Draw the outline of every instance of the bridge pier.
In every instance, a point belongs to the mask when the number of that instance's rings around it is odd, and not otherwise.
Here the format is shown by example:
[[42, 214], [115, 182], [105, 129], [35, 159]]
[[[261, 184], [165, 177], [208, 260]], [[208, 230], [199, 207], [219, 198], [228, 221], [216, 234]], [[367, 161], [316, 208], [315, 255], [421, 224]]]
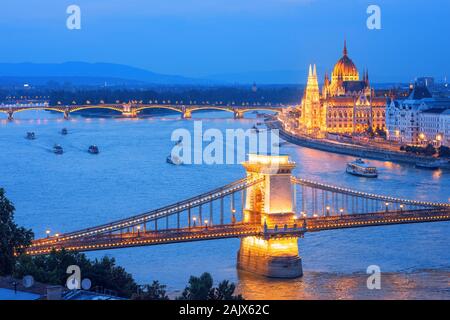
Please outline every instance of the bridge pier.
[[65, 120], [69, 120], [70, 116], [70, 112], [67, 108], [64, 112], [64, 118]]
[[[244, 213], [244, 222], [261, 223], [261, 235], [242, 238], [237, 257], [237, 265], [240, 269], [269, 277], [282, 278], [295, 278], [303, 275], [301, 259], [299, 253], [297, 241], [300, 234], [297, 230], [296, 219], [294, 212], [293, 191], [291, 179], [291, 172], [296, 165], [286, 156], [249, 155], [249, 160], [243, 164], [247, 171], [248, 179], [263, 179], [261, 183], [251, 186], [247, 191]], [[295, 230], [290, 232], [287, 230]]]
[[187, 109], [184, 109], [182, 113], [182, 119], [191, 119], [192, 117], [191, 110]]
[[234, 112], [234, 119], [243, 119], [244, 117], [244, 112], [243, 112], [239, 110], [235, 109]]
[[8, 114], [8, 119], [9, 121], [13, 121], [14, 120], [13, 116], [14, 112], [13, 111], [9, 111]]

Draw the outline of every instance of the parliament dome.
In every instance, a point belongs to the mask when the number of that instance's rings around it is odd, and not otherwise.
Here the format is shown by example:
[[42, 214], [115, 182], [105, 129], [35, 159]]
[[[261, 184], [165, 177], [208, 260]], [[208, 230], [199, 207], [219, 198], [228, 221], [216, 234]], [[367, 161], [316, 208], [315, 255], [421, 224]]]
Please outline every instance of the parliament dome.
[[359, 81], [359, 74], [357, 69], [355, 65], [352, 60], [348, 57], [348, 53], [346, 43], [344, 43], [343, 55], [334, 66], [332, 74], [332, 80], [355, 81]]

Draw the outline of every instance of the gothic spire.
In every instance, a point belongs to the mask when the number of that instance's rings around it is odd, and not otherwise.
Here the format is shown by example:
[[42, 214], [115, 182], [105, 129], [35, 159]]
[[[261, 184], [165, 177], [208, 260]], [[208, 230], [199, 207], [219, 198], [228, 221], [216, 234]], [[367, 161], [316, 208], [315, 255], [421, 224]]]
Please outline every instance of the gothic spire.
[[348, 52], [347, 49], [346, 40], [344, 40], [344, 44], [343, 55], [346, 56], [347, 56]]

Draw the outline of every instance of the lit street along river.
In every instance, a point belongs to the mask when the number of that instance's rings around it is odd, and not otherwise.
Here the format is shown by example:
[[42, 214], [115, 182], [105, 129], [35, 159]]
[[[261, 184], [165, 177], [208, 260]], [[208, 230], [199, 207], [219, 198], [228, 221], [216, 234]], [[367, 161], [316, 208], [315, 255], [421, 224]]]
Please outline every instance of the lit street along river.
[[[204, 192], [244, 177], [244, 168], [240, 165], [190, 165], [174, 166], [166, 163], [166, 158], [174, 145], [170, 140], [172, 131], [179, 128], [193, 129], [193, 120], [203, 120], [203, 129], [251, 128], [258, 120], [250, 113], [243, 120], [234, 120], [229, 112], [194, 112], [192, 120], [180, 120], [178, 114], [136, 120], [116, 118], [89, 118], [73, 115], [70, 121], [63, 120], [61, 114], [31, 111], [16, 114], [14, 122], [8, 122], [5, 115], [0, 114], [0, 186], [6, 188], [7, 196], [15, 203], [17, 223], [33, 229], [37, 237], [44, 237], [46, 228], [60, 233], [96, 225], [143, 212]], [[157, 280], [166, 285], [173, 295], [183, 289], [190, 275], [198, 275], [205, 271], [211, 272], [216, 282], [225, 279], [236, 282], [244, 298], [291, 299], [315, 298], [324, 299], [375, 298], [450, 298], [449, 281], [450, 277], [449, 222], [431, 223], [330, 231], [308, 234], [298, 241], [305, 274], [301, 279], [281, 280], [262, 278], [237, 271], [235, 266], [239, 240], [234, 239], [131, 248], [88, 253], [89, 257], [113, 256], [140, 284]], [[378, 161], [369, 161], [379, 168], [380, 174], [378, 179], [358, 178], [345, 173], [346, 164], [352, 157], [321, 152], [288, 144], [280, 148], [282, 153], [289, 154], [297, 164], [295, 174], [302, 177], [370, 192], [407, 198], [446, 202], [450, 196], [450, 183], [449, 172], [420, 170], [410, 166]], [[367, 290], [365, 269], [370, 265], [378, 265], [382, 272], [382, 290]], [[61, 144], [65, 152], [62, 156], [53, 154], [52, 148], [55, 143]], [[92, 144], [99, 145], [100, 155], [91, 155], [86, 150]], [[36, 140], [25, 140], [26, 131], [36, 132]], [[64, 136], [59, 133], [66, 126], [69, 134]]]

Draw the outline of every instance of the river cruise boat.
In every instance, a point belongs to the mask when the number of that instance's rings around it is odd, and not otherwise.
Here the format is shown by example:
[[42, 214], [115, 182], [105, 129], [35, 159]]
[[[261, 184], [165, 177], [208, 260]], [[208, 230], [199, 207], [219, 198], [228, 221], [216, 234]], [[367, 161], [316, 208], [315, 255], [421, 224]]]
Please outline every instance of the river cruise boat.
[[33, 140], [36, 138], [35, 133], [33, 132], [27, 132], [26, 139]]
[[96, 145], [92, 145], [88, 148], [88, 152], [91, 154], [98, 154], [99, 152], [99, 150], [97, 146]]
[[68, 133], [68, 132], [67, 128], [63, 128], [61, 131], [62, 136], [63, 135], [67, 135]]
[[370, 166], [361, 159], [356, 159], [356, 160], [347, 164], [346, 172], [353, 175], [363, 177], [371, 178], [375, 178], [378, 176], [378, 172], [376, 167]]
[[63, 154], [63, 152], [64, 152], [62, 147], [58, 144], [55, 144], [53, 148], [53, 152], [56, 154]]

